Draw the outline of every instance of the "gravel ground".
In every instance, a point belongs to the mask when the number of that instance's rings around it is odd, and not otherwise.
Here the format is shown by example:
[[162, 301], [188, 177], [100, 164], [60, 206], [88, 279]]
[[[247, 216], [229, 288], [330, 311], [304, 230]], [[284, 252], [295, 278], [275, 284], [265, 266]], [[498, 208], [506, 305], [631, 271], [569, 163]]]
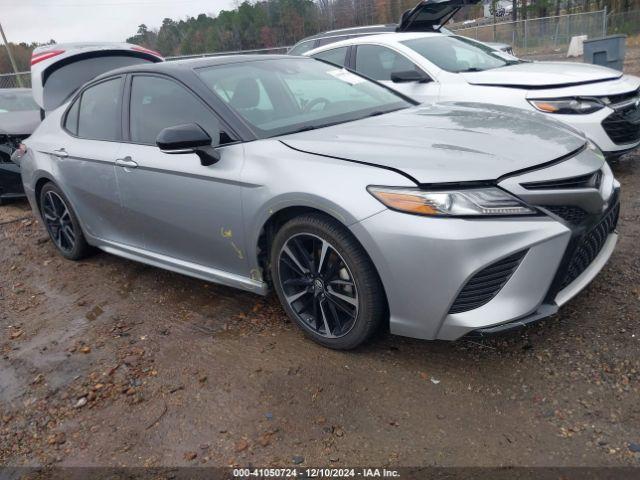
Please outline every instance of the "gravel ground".
[[0, 208], [0, 465], [122, 466], [235, 465], [285, 466], [290, 465], [490, 466], [503, 465], [548, 466], [640, 466], [640, 255], [640, 154], [639, 150], [611, 165], [623, 187], [619, 245], [607, 266], [591, 285], [556, 315], [525, 330], [483, 341], [428, 342], [383, 335], [365, 348], [349, 353], [329, 351], [310, 342], [288, 321], [276, 301], [189, 278], [101, 253], [78, 264], [58, 257], [39, 222], [32, 217], [25, 202]]

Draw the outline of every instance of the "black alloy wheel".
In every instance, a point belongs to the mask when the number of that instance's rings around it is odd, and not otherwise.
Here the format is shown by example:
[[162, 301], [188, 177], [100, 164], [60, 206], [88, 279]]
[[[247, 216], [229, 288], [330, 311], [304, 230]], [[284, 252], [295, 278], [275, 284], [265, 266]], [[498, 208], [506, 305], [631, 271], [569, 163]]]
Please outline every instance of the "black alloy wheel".
[[42, 218], [47, 231], [51, 239], [58, 250], [65, 258], [72, 260], [79, 260], [90, 254], [91, 248], [86, 241], [74, 211], [71, 206], [68, 200], [58, 187], [52, 183], [48, 183], [41, 189], [39, 200], [39, 205]]
[[351, 330], [358, 315], [359, 307], [358, 291], [351, 272], [345, 261], [329, 242], [315, 235], [307, 233], [300, 233], [289, 238], [282, 248], [279, 255], [279, 275], [287, 303], [300, 319], [316, 334], [326, 338], [335, 338], [343, 336]]
[[386, 315], [386, 299], [380, 279], [369, 257], [352, 233], [333, 218], [320, 214], [313, 213], [294, 218], [281, 227], [272, 242], [271, 259], [271, 274], [276, 292], [287, 314], [315, 341], [325, 346], [336, 349], [352, 349], [367, 341], [381, 327]]

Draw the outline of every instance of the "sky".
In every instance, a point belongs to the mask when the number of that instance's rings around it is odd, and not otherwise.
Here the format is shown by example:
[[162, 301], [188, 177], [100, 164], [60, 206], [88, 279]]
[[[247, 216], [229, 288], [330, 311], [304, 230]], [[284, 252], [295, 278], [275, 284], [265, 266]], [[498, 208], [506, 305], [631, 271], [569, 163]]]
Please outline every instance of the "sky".
[[136, 33], [138, 26], [143, 23], [150, 28], [159, 27], [164, 18], [181, 19], [188, 16], [196, 16], [201, 13], [216, 14], [221, 10], [234, 8], [235, 0], [0, 0], [0, 21], [9, 42], [17, 43], [46, 42], [53, 38], [57, 43], [85, 41], [123, 41], [128, 37]]

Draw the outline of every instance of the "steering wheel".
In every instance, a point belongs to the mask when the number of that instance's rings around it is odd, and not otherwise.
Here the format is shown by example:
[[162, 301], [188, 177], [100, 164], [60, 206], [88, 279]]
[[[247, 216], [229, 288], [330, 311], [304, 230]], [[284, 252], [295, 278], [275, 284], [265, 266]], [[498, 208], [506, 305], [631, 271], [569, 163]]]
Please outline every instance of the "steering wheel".
[[331, 102], [331, 101], [323, 97], [318, 97], [306, 104], [303, 109], [303, 112], [306, 113], [310, 112], [314, 107], [320, 104], [323, 104], [323, 111]]

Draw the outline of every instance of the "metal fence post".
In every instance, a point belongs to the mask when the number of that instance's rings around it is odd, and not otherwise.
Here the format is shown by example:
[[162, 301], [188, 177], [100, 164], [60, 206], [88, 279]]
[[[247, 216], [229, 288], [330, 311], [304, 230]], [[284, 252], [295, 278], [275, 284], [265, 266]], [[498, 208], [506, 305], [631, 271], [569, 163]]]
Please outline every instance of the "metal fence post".
[[526, 51], [528, 47], [528, 26], [527, 28], [528, 23], [528, 19], [524, 19], [524, 50]]
[[603, 12], [603, 30], [602, 35], [603, 37], [607, 35], [607, 6], [605, 6]]

